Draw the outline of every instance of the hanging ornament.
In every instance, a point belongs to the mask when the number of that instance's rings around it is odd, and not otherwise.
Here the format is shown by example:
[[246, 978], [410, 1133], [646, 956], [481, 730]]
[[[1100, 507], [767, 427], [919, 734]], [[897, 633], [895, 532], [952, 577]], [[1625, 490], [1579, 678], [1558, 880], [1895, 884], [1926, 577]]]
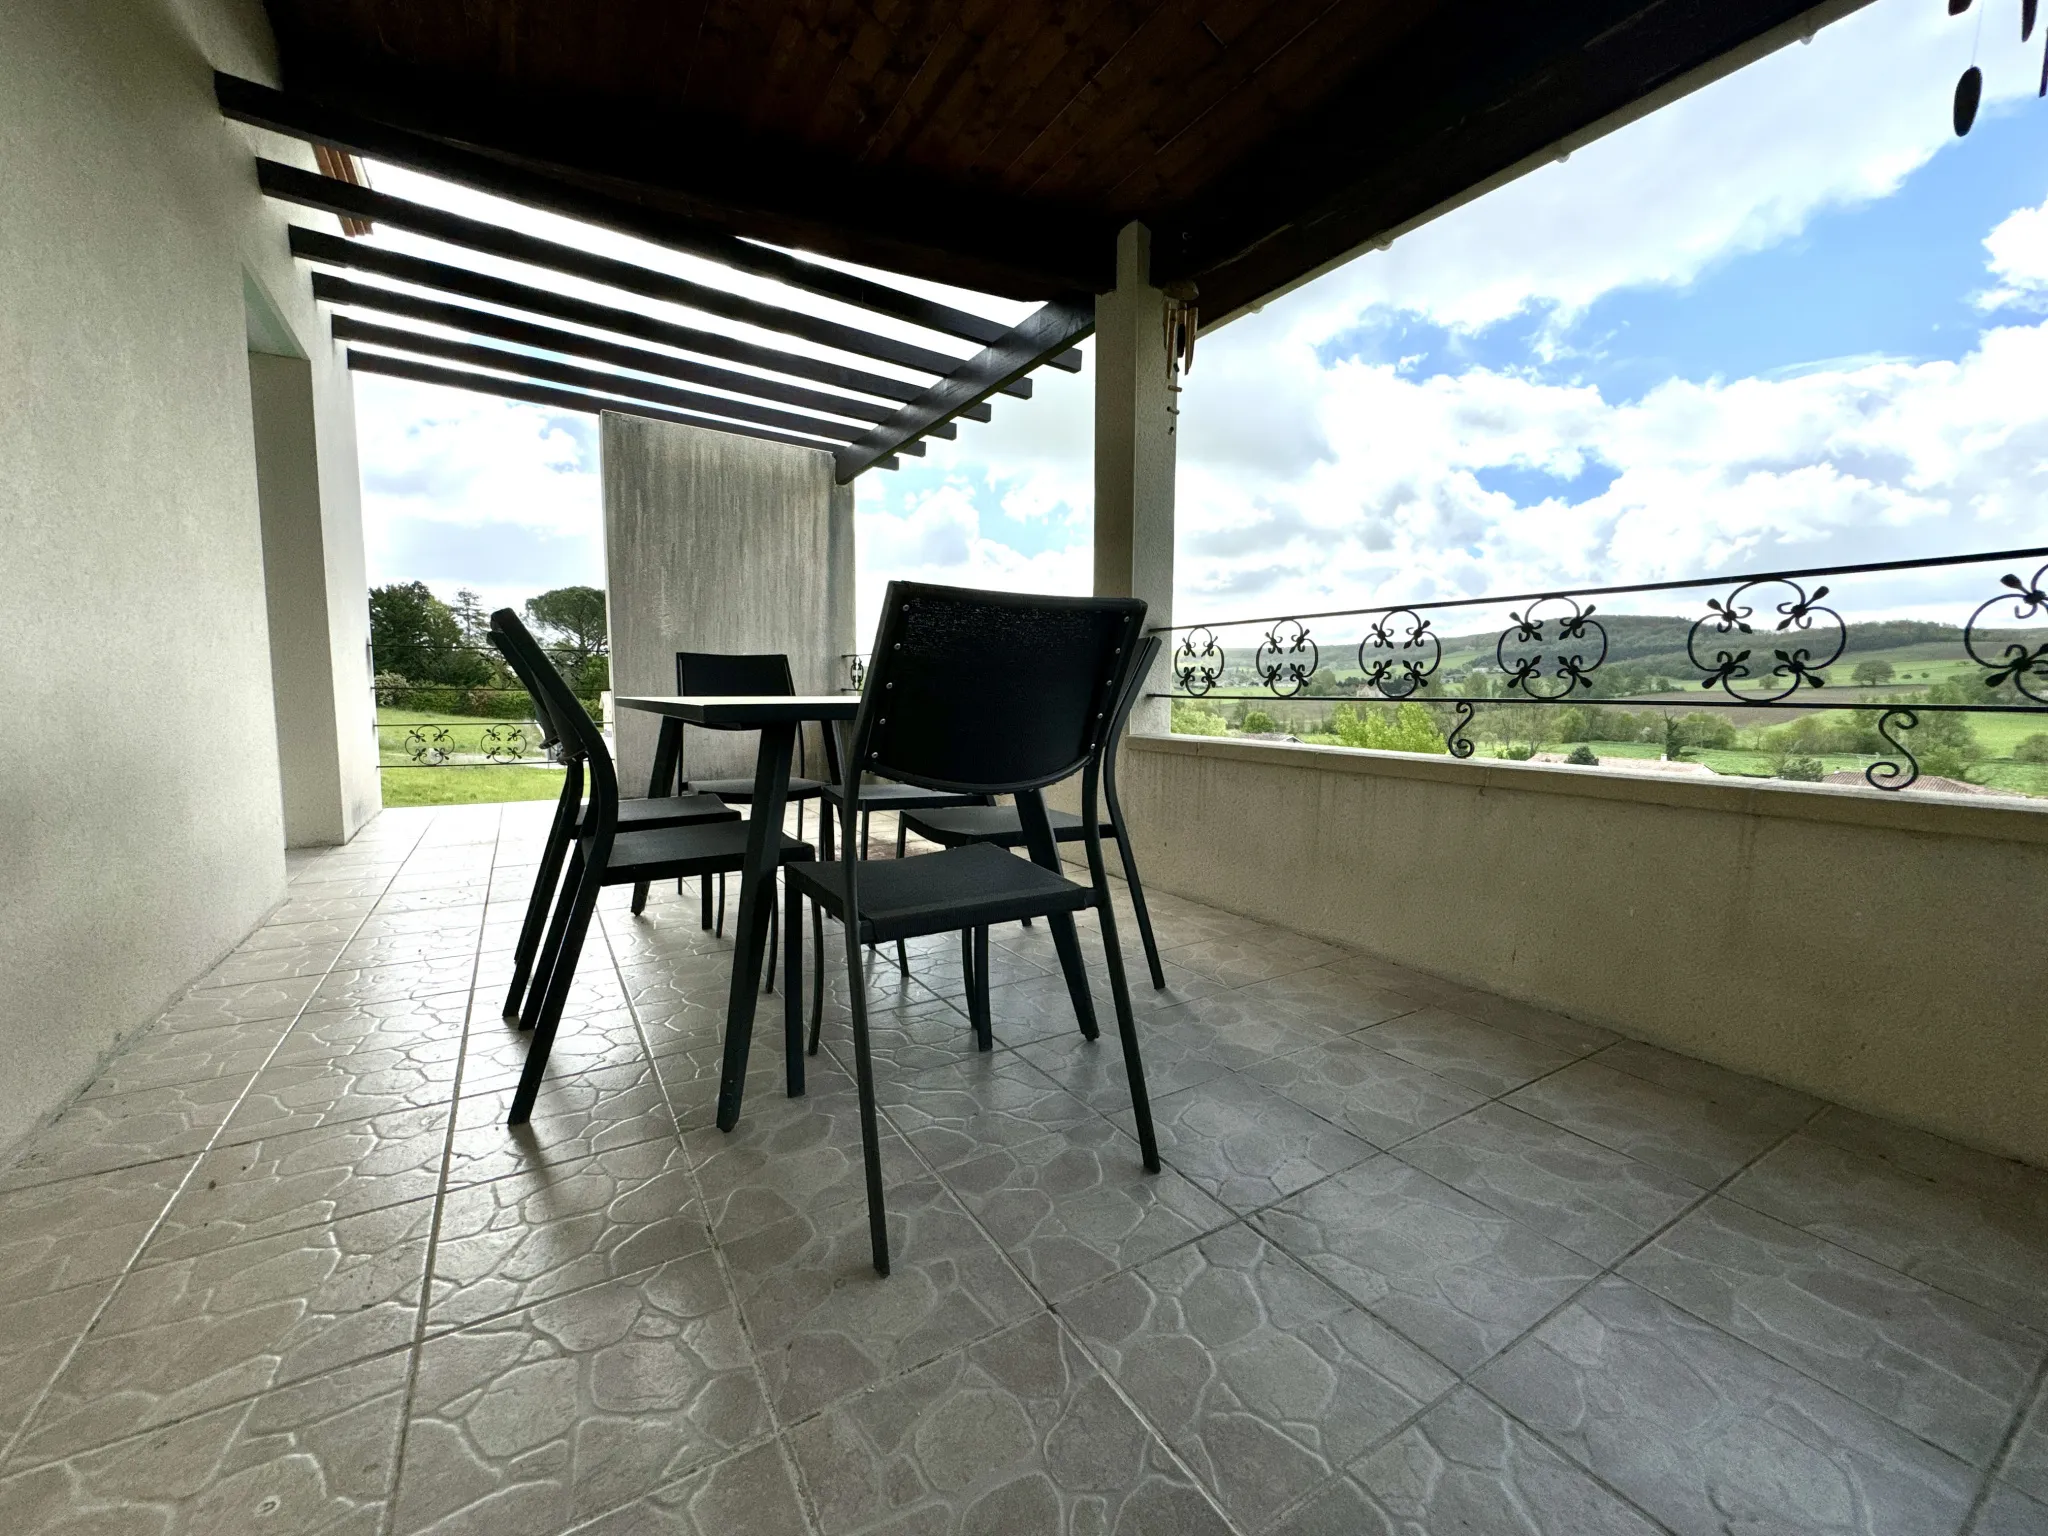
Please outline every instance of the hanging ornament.
[[1181, 391], [1180, 376], [1191, 370], [1199, 321], [1197, 286], [1193, 282], [1168, 283], [1164, 289], [1163, 319], [1167, 369], [1169, 433], [1177, 431], [1178, 396]]
[[2022, 0], [2021, 39], [2023, 43], [2030, 39], [2037, 17], [2037, 0]]
[[1983, 80], [1981, 70], [1973, 64], [1963, 73], [1956, 86], [1953, 107], [1953, 119], [1954, 131], [1958, 137], [1967, 135], [1973, 126], [1981, 100]]

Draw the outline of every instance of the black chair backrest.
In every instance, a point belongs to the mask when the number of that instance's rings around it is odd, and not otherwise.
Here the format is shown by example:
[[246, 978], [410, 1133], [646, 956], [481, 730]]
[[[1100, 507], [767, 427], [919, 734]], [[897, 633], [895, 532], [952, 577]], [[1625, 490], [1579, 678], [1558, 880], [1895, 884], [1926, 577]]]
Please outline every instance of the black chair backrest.
[[[504, 643], [494, 614], [490, 627], [490, 638], [504, 656], [527, 693], [536, 723], [541, 731], [543, 748], [554, 748], [562, 737], [543, 698], [539, 678], [530, 672], [531, 658]], [[508, 615], [511, 610], [500, 610]]]
[[1020, 595], [898, 581], [888, 587], [852, 741], [853, 767], [905, 782], [960, 792], [1005, 793], [1041, 788], [1097, 763], [1139, 641], [1146, 605], [1141, 600]]
[[1129, 717], [1151, 676], [1155, 660], [1162, 643], [1158, 635], [1146, 635], [1139, 639], [1112, 715], [1105, 761], [1113, 765], [1116, 752]]
[[[679, 651], [675, 656], [678, 694], [689, 696], [793, 696], [796, 692], [788, 657], [783, 654], [738, 654]], [[715, 729], [746, 729], [741, 727], [705, 727]]]
[[600, 833], [608, 840], [616, 825], [619, 796], [613, 761], [600, 729], [522, 622], [509, 608], [491, 614], [490, 635], [534, 695], [538, 710], [544, 712], [558, 733], [564, 760], [583, 763], [588, 773], [590, 804], [584, 820], [585, 833]]

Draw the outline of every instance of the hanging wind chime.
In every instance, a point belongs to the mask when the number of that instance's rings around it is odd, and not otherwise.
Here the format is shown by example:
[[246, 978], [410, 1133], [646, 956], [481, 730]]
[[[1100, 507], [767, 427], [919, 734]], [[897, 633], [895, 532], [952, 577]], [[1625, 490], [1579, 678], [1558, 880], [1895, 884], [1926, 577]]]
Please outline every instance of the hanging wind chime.
[[1177, 432], [1178, 398], [1182, 388], [1180, 378], [1183, 373], [1191, 371], [1199, 322], [1196, 285], [1190, 281], [1165, 285], [1163, 313], [1167, 374], [1169, 434]]
[[[1982, 71], [1975, 61], [1976, 45], [1973, 41], [1973, 61], [1958, 80], [1953, 99], [1953, 126], [1957, 137], [1967, 135], [1973, 126], [1982, 100], [1983, 84]], [[2021, 0], [2021, 43], [2030, 40], [2036, 24], [2039, 0]], [[2048, 98], [2048, 43], [2044, 43], [2042, 70], [2038, 95]], [[1973, 0], [1947, 0], [1948, 13], [1953, 16], [1962, 14], [1971, 8]], [[1983, 14], [1981, 9], [1978, 16], [1978, 34], [1980, 38]]]

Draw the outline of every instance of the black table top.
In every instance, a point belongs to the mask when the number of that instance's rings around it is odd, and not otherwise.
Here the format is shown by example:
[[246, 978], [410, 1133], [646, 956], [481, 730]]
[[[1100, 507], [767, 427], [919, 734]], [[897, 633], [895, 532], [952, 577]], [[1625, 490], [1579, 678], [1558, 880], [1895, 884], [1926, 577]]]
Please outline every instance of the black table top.
[[630, 708], [708, 726], [744, 727], [810, 721], [850, 721], [856, 717], [860, 701], [856, 694], [808, 696], [615, 696], [614, 703], [617, 708]]

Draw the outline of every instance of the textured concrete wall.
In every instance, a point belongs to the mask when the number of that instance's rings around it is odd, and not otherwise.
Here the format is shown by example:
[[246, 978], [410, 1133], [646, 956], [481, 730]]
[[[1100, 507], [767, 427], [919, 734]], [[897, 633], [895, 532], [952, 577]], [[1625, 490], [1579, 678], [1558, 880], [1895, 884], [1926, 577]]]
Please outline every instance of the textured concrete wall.
[[[257, 0], [129, 0], [117, 6], [18, 0], [6, 7], [0, 81], [0, 569], [0, 871], [0, 1059], [9, 1064], [0, 1106], [0, 1153], [88, 1081], [99, 1059], [237, 942], [283, 894], [283, 841], [244, 313], [244, 276], [270, 295], [327, 389], [340, 367], [284, 242], [283, 217], [257, 194], [248, 133], [223, 123], [211, 93], [214, 66], [274, 82], [270, 37]], [[273, 153], [310, 165], [305, 149], [265, 141]]]
[[[799, 692], [836, 692], [838, 657], [854, 650], [853, 488], [833, 485], [831, 455], [695, 428], [606, 413], [601, 435], [613, 688], [620, 694], [673, 694], [676, 650], [787, 653]], [[687, 738], [687, 770], [704, 777], [751, 773], [756, 745], [752, 733], [712, 733], [691, 728]], [[626, 794], [643, 793], [657, 733], [653, 717], [623, 709], [616, 720], [621, 782]], [[813, 738], [811, 768], [821, 772]]]
[[367, 660], [366, 583], [351, 405], [345, 393], [334, 409], [321, 409], [316, 371], [306, 359], [251, 352], [249, 366], [278, 747], [287, 846], [344, 844], [378, 810], [380, 799]]
[[2035, 937], [2048, 929], [2048, 809], [1951, 797], [1883, 797], [1835, 787], [1779, 788], [1563, 768], [1180, 738], [1131, 738], [1120, 758], [1120, 785], [1147, 883], [1329, 939], [2003, 1154], [2048, 1166], [2048, 1026]]

